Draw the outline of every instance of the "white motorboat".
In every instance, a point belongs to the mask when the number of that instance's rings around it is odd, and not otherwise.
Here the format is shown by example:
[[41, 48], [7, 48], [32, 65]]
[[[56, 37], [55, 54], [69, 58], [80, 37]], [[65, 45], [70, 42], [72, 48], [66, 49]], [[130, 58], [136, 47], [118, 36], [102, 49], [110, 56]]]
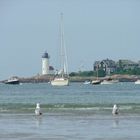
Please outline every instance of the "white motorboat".
[[83, 84], [87, 85], [92, 83], [89, 81], [85, 81]]
[[12, 85], [16, 84], [20, 84], [19, 79], [15, 77], [13, 77], [4, 82], [6, 84], [14, 84]]
[[140, 84], [140, 80], [139, 78], [136, 82], [135, 80], [135, 84]]

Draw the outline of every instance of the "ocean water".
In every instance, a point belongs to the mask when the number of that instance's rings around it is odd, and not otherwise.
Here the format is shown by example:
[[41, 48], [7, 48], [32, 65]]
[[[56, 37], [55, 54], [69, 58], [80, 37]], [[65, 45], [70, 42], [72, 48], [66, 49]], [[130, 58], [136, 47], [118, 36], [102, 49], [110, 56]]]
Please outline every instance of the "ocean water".
[[[62, 87], [54, 87], [47, 83], [33, 84], [11, 85], [0, 84], [0, 139], [5, 140], [60, 140], [140, 140], [140, 134], [139, 132], [140, 128], [140, 85], [136, 85], [133, 83], [126, 83], [124, 82], [111, 85], [85, 85], [82, 83], [70, 83], [70, 86]], [[35, 116], [34, 113], [35, 107], [37, 102], [41, 103], [41, 107], [43, 114], [42, 116]], [[113, 104], [118, 104], [120, 111], [119, 115], [115, 116], [111, 115]]]

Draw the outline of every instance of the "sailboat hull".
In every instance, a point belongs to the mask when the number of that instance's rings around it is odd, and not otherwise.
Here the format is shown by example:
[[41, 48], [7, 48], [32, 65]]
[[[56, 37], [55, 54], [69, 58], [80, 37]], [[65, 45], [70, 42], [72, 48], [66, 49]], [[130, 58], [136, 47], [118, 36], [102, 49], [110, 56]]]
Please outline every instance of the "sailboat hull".
[[97, 85], [101, 83], [101, 81], [99, 80], [93, 80], [92, 83], [93, 85]]
[[68, 86], [69, 84], [69, 79], [65, 78], [55, 78], [55, 79], [51, 81], [51, 85], [56, 86]]

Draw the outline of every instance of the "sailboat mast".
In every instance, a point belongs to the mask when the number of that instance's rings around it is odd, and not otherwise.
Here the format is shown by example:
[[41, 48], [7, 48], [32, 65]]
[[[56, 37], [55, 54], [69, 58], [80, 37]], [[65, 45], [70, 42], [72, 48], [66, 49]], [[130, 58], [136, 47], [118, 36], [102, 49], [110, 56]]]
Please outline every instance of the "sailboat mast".
[[67, 58], [66, 51], [64, 37], [64, 33], [63, 20], [63, 13], [61, 13], [61, 28], [60, 26], [61, 30], [61, 40], [60, 38], [61, 42], [61, 54], [60, 52], [61, 56], [60, 59], [61, 57], [61, 66], [62, 72], [62, 76], [64, 76], [64, 74], [68, 74], [67, 69], [68, 71]]
[[61, 47], [60, 49], [61, 53], [60, 51], [61, 64], [62, 76], [63, 78], [64, 69], [64, 65], [63, 67], [64, 61], [64, 56], [63, 47], [64, 43], [63, 45], [64, 40], [63, 27], [63, 13], [61, 13], [61, 17], [60, 30], [60, 34], [61, 40], [60, 38], [61, 43], [60, 41], [60, 47]]

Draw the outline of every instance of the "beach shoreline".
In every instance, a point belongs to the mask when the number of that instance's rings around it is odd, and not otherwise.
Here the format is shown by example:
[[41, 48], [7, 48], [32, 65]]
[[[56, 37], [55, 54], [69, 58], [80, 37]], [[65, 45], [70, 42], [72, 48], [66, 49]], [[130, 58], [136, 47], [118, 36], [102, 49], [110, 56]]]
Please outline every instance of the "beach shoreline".
[[52, 139], [73, 140], [97, 139], [106, 140], [127, 140], [129, 139], [138, 140], [140, 136], [139, 132], [140, 117], [138, 116], [133, 116], [123, 117], [119, 116], [115, 117], [110, 115], [104, 116], [95, 115], [83, 116], [80, 115], [78, 116], [65, 115], [61, 114], [62, 115], [50, 114], [49, 113], [42, 116], [37, 117], [33, 115], [21, 114], [15, 114], [11, 115], [5, 114], [0, 116], [1, 117], [0, 122], [0, 133], [1, 139], [8, 140], [13, 140], [24, 139], [29, 140], [33, 139], [37, 140], [38, 139], [42, 140], [47, 139]]

